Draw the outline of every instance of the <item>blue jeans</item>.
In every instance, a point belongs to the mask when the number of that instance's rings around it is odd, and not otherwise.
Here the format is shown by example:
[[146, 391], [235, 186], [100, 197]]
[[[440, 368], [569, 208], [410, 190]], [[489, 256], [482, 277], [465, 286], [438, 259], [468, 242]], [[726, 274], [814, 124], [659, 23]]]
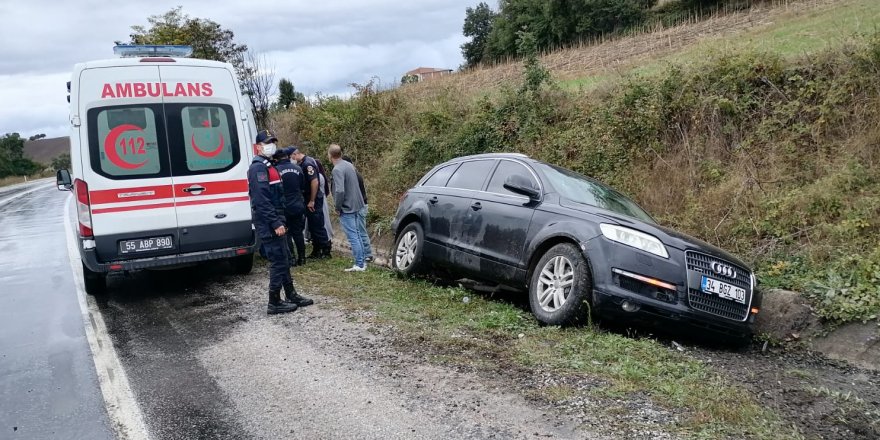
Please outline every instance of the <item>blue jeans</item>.
[[365, 259], [373, 256], [369, 234], [367, 230], [366, 223], [366, 219], [368, 211], [368, 207], [369, 206], [365, 205], [358, 213], [359, 217], [359, 221], [358, 225], [364, 251]]
[[361, 215], [357, 212], [350, 213], [340, 213], [340, 221], [350, 244], [355, 261], [355, 265], [361, 267], [365, 267], [365, 254], [359, 226]]

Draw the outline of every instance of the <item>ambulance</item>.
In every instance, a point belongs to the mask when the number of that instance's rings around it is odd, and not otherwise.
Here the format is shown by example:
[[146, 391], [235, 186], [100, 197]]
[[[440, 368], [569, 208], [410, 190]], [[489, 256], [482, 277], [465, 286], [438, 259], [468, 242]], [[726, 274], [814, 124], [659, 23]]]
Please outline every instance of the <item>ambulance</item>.
[[205, 261], [228, 260], [234, 273], [250, 273], [256, 241], [252, 223], [248, 193], [247, 170], [253, 157], [253, 141], [256, 131], [250, 100], [243, 96], [233, 67], [228, 63], [188, 58], [192, 49], [185, 46], [125, 46], [114, 46], [114, 53], [121, 58], [76, 64], [69, 84], [71, 169], [57, 171], [58, 189], [72, 191], [75, 199], [80, 253], [86, 289], [91, 295], [105, 291], [107, 273], [186, 266]]

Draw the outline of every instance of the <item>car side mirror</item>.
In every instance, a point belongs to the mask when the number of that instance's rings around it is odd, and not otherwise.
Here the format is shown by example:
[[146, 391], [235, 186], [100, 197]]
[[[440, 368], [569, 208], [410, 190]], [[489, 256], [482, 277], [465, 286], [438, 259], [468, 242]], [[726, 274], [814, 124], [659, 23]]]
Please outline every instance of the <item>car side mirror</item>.
[[63, 191], [70, 191], [72, 188], [72, 180], [69, 171], [65, 169], [57, 170], [56, 177], [56, 183], [58, 190]]
[[520, 175], [511, 175], [506, 180], [502, 187], [515, 193], [529, 197], [532, 200], [536, 200], [540, 198], [540, 191], [533, 186], [532, 180], [527, 177]]

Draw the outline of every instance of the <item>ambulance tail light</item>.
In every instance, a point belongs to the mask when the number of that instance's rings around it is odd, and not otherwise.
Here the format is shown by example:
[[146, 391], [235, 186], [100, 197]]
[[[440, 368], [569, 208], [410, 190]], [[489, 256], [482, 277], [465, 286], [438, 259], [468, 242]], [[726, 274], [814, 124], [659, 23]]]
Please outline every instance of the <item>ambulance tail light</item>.
[[75, 179], [74, 184], [74, 189], [76, 197], [77, 214], [79, 227], [79, 232], [81, 237], [92, 237], [93, 235], [89, 196], [87, 183], [84, 181], [79, 179]]

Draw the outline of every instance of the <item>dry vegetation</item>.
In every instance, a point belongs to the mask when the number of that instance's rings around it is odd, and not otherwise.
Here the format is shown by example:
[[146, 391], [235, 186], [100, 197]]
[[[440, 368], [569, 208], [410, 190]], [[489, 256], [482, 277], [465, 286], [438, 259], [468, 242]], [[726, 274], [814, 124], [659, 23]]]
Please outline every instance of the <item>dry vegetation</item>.
[[[357, 87], [355, 99], [327, 98], [276, 116], [276, 128], [285, 139], [308, 141], [312, 146], [340, 142], [355, 159], [371, 187], [371, 207], [381, 227], [394, 214], [399, 196], [433, 165], [456, 156], [493, 151], [516, 151], [593, 176], [626, 191], [664, 223], [734, 251], [757, 266], [763, 285], [795, 289], [813, 297], [821, 315], [835, 322], [870, 319], [880, 311], [880, 158], [877, 148], [880, 131], [880, 34], [870, 33], [838, 38], [830, 49], [799, 56], [751, 50], [736, 50], [710, 54], [698, 52], [678, 63], [667, 64], [648, 75], [627, 75], [594, 89], [567, 89], [552, 85], [530, 94], [513, 79], [496, 86], [480, 83], [479, 75], [497, 78], [515, 65], [466, 74], [441, 82], [380, 92], [371, 84]], [[643, 36], [582, 50], [584, 57], [616, 53], [609, 45], [639, 45]], [[798, 7], [826, 8], [828, 1], [795, 3], [762, 15], [782, 17]], [[841, 2], [870, 9], [877, 18], [880, 5], [864, 0]], [[562, 75], [552, 56], [544, 58]], [[698, 30], [670, 29], [696, 35]], [[825, 26], [840, 26], [833, 19]], [[721, 29], [719, 22], [707, 28]]]

